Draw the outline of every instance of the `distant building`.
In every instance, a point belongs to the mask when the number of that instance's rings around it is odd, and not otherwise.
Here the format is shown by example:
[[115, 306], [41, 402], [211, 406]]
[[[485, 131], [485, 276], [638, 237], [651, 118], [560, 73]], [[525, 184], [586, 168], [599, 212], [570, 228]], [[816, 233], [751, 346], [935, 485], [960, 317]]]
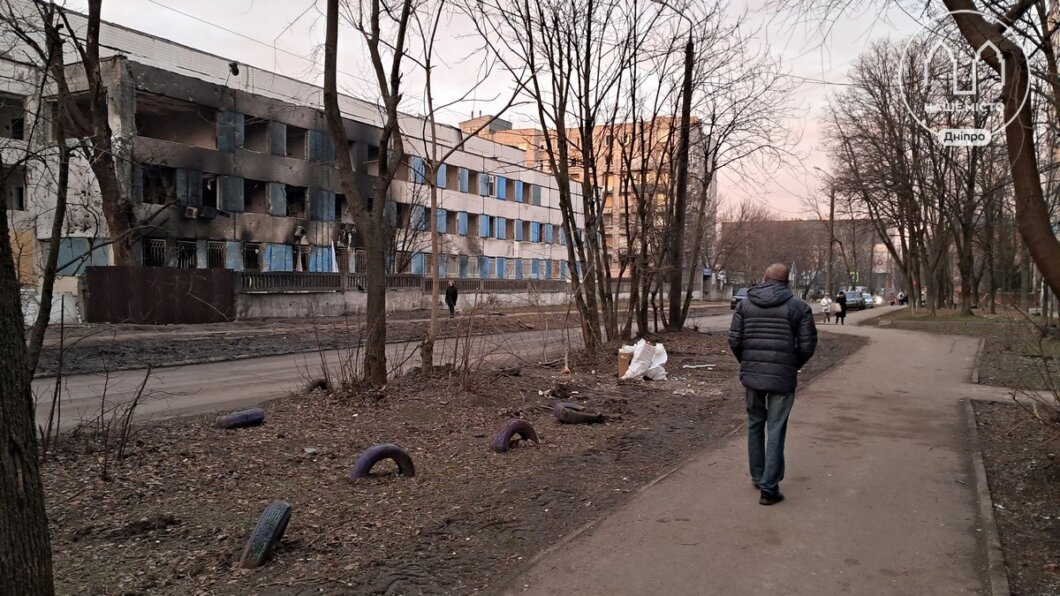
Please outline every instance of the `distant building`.
[[[594, 128], [594, 146], [597, 150], [596, 177], [603, 193], [602, 229], [610, 249], [612, 275], [617, 276], [621, 270], [628, 276], [630, 254], [629, 237], [636, 234], [642, 218], [631, 184], [643, 184], [652, 196], [654, 204], [647, 202], [649, 208], [656, 209], [655, 217], [661, 219], [661, 210], [672, 197], [671, 160], [677, 153], [680, 120], [672, 117], [660, 117], [653, 120], [598, 126]], [[512, 129], [507, 122], [481, 130], [479, 136], [523, 150], [525, 166], [542, 171], [551, 171], [544, 132], [533, 128]], [[701, 188], [697, 183], [703, 171], [705, 142], [698, 123], [694, 121], [691, 132], [689, 195], [690, 204], [698, 201]], [[714, 180], [707, 190], [707, 234], [713, 237], [717, 214], [717, 186]], [[569, 155], [572, 180], [582, 180], [586, 173], [586, 164], [576, 146]], [[478, 130], [489, 117], [481, 116], [461, 123], [461, 128], [468, 133]], [[570, 129], [567, 136], [575, 142], [581, 137], [579, 129]], [[707, 258], [705, 248], [700, 263], [690, 266], [701, 267]], [[695, 226], [695, 218], [689, 218], [689, 229]]]
[[[135, 248], [141, 265], [186, 268], [225, 268], [238, 271], [343, 272], [363, 267], [362, 246], [339, 181], [332, 141], [326, 130], [319, 87], [106, 22], [101, 27], [102, 72], [112, 110], [109, 116], [119, 152], [120, 177], [140, 218], [156, 215]], [[472, 138], [438, 170], [442, 251], [436, 266], [429, 262], [427, 186], [425, 182], [423, 120], [405, 115], [403, 125], [407, 155], [388, 199], [388, 218], [402, 241], [389, 261], [395, 272], [427, 274], [434, 265], [444, 278], [563, 279], [569, 275], [554, 177], [525, 165], [521, 150], [484, 138]], [[35, 285], [51, 233], [51, 213], [55, 204], [53, 174], [56, 165], [49, 123], [35, 121], [35, 113], [48, 114], [49, 95], [37, 93], [41, 65], [20, 63], [11, 57], [22, 53], [0, 52], [0, 152], [6, 165], [0, 175], [23, 285]], [[98, 187], [87, 163], [79, 155], [72, 167], [69, 211], [60, 244], [58, 292], [77, 293], [76, 281], [88, 265], [112, 265], [109, 233], [101, 213]], [[339, 97], [356, 170], [366, 177], [376, 175], [381, 121], [378, 106], [347, 96]], [[460, 141], [459, 129], [440, 125], [440, 146], [450, 148]], [[80, 65], [67, 68], [74, 93], [86, 88]], [[86, 18], [69, 12], [74, 29], [84, 30]], [[45, 156], [44, 161], [24, 159], [31, 152]]]

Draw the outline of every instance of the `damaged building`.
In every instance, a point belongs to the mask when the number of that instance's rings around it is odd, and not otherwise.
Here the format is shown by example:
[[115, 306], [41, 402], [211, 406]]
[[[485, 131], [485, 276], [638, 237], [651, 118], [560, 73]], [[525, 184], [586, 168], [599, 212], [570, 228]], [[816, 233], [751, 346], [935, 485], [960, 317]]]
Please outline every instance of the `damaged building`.
[[[326, 128], [319, 87], [106, 22], [101, 31], [102, 71], [121, 184], [133, 201], [136, 219], [149, 224], [136, 234], [135, 254], [142, 268], [223, 269], [249, 275], [259, 273], [356, 273], [363, 269], [363, 251], [336, 168], [334, 146]], [[389, 273], [424, 277], [436, 266], [441, 277], [468, 280], [552, 280], [558, 284], [569, 277], [555, 179], [526, 166], [521, 150], [479, 137], [472, 137], [434, 173], [440, 205], [437, 221], [442, 246], [436, 263], [430, 258], [429, 211], [425, 140], [415, 135], [427, 129], [422, 119], [405, 115], [401, 124], [407, 155], [386, 201], [386, 218], [393, 231], [388, 263]], [[30, 293], [37, 284], [51, 236], [51, 214], [55, 204], [56, 141], [48, 120], [55, 90], [37, 93], [41, 65], [20, 62], [13, 51], [0, 56], [0, 150], [8, 167], [0, 175], [22, 282]], [[58, 292], [76, 301], [84, 299], [84, 274], [90, 266], [114, 265], [95, 178], [79, 153], [71, 164], [68, 213], [60, 243]], [[366, 188], [378, 169], [380, 122], [379, 106], [347, 96], [339, 96], [350, 150]], [[459, 128], [440, 126], [438, 143], [444, 152], [462, 140]], [[74, 94], [88, 89], [80, 64], [66, 67]], [[258, 276], [256, 290], [272, 290], [270, 278]], [[75, 30], [85, 24], [83, 16], [69, 13]], [[304, 289], [320, 282], [284, 282]], [[19, 159], [19, 153], [39, 155], [40, 159]], [[339, 314], [335, 308], [317, 314]]]

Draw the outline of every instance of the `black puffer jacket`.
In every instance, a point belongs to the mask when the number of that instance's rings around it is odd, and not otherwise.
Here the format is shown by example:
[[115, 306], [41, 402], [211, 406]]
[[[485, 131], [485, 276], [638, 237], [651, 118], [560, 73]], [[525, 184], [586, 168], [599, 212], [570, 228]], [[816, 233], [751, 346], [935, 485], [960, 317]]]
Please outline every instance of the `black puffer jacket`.
[[772, 281], [750, 288], [746, 299], [740, 302], [733, 317], [728, 339], [730, 347], [740, 364], [740, 380], [746, 388], [773, 393], [787, 393], [795, 390], [797, 383], [797, 371], [813, 356], [817, 341], [817, 333], [811, 307], [793, 295], [786, 285], [780, 282]]

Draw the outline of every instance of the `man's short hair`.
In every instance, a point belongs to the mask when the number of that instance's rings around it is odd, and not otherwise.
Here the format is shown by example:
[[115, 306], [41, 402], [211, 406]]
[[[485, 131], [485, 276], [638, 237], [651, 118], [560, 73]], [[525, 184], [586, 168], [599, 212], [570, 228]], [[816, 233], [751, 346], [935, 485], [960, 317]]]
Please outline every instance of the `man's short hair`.
[[764, 279], [766, 281], [778, 281], [787, 283], [789, 279], [789, 270], [788, 266], [782, 263], [773, 263], [765, 270]]

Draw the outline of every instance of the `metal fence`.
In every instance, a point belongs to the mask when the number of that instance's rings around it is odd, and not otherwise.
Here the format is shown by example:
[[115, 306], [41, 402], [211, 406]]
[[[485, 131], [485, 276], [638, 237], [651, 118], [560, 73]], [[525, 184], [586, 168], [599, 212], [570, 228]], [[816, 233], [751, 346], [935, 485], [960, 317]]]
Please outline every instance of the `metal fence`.
[[[242, 293], [310, 292], [339, 291], [365, 291], [367, 287], [367, 276], [362, 273], [315, 273], [293, 272], [243, 272], [238, 275], [238, 291]], [[439, 280], [443, 288], [452, 280], [461, 292], [565, 292], [570, 285], [565, 280], [538, 280], [451, 278], [443, 278]], [[391, 289], [419, 289], [425, 293], [431, 292], [432, 280], [418, 275], [410, 274], [388, 274], [386, 278], [386, 288]]]

